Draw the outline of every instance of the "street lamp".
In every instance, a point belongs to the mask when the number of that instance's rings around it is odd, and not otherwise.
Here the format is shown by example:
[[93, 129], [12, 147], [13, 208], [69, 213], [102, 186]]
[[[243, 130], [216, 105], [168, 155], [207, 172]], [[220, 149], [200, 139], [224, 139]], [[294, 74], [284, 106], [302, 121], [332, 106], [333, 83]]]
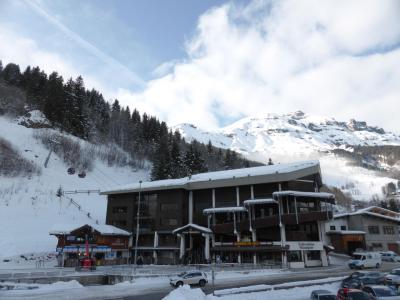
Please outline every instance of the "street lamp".
[[136, 219], [137, 217], [136, 232], [135, 243], [134, 262], [134, 273], [136, 273], [137, 262], [138, 242], [140, 221], [140, 209], [141, 193], [141, 189], [142, 181], [139, 181], [139, 190], [138, 201], [137, 214]]

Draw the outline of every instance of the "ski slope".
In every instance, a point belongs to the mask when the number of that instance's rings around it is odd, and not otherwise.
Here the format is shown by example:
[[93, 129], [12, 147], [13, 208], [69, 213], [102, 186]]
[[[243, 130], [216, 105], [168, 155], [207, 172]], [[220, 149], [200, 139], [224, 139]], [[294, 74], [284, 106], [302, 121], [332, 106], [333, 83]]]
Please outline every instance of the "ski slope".
[[[17, 124], [21, 120], [13, 120], [3, 116], [0, 120], [0, 137], [11, 143], [20, 153], [24, 157], [41, 167], [41, 175], [35, 175], [31, 177], [0, 178], [0, 258], [25, 253], [54, 251], [56, 246], [56, 238], [49, 235], [50, 228], [57, 223], [77, 224], [98, 222], [101, 224], [105, 222], [106, 210], [106, 197], [96, 193], [86, 194], [72, 194], [57, 198], [57, 190], [61, 186], [64, 191], [85, 190], [96, 190], [140, 180], [148, 180], [148, 170], [133, 170], [128, 167], [111, 167], [99, 160], [95, 160], [93, 171], [87, 173], [86, 178], [79, 178], [77, 174], [71, 175], [67, 173], [68, 166], [55, 154], [51, 155], [47, 169], [43, 166], [49, 152], [39, 141], [32, 136], [36, 129], [28, 128]], [[52, 128], [44, 130], [54, 131]]]

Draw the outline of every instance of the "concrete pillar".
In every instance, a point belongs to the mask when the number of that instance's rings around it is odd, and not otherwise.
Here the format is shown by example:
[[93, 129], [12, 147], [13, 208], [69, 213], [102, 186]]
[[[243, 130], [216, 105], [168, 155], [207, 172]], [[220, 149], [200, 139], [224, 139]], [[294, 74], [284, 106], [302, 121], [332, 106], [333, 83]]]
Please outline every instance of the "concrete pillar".
[[182, 259], [184, 257], [185, 253], [185, 236], [183, 233], [179, 235], [180, 239], [180, 254], [179, 258]]
[[189, 191], [189, 202], [188, 209], [189, 211], [188, 210], [189, 223], [193, 223], [193, 191]]
[[[240, 242], [241, 239], [240, 232], [238, 232], [236, 233], [237, 241], [238, 242]], [[238, 263], [240, 264], [242, 263], [241, 258], [241, 254], [239, 251], [238, 256]]]
[[[156, 230], [154, 233], [154, 248], [157, 248], [159, 243], [159, 238], [158, 233]], [[157, 250], [154, 250], [153, 253], [153, 258], [154, 264], [157, 264]]]
[[251, 192], [251, 199], [254, 199], [254, 186], [252, 185], [250, 186]]
[[205, 246], [204, 251], [205, 259], [208, 263], [210, 260], [210, 235], [208, 234], [203, 234], [203, 235], [205, 239]]
[[328, 266], [328, 258], [325, 250], [321, 250], [321, 260], [322, 266]]
[[236, 202], [237, 206], [240, 206], [240, 195], [239, 188], [237, 185], [236, 190]]
[[[252, 242], [256, 242], [257, 240], [256, 229], [253, 229], [252, 234]], [[257, 253], [254, 253], [253, 256], [253, 264], [256, 265], [257, 263]]]
[[[212, 189], [212, 207], [215, 208], [216, 206], [216, 200], [215, 193], [215, 189]], [[215, 213], [213, 213], [212, 218], [213, 216], [212, 221], [213, 219], [212, 223], [214, 227], [216, 223], [215, 217]]]

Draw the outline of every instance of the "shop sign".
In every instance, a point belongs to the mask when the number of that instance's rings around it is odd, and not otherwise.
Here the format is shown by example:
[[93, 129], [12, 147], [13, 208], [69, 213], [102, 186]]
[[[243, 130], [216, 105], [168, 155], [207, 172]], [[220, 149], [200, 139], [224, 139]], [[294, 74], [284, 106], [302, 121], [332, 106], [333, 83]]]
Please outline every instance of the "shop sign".
[[260, 246], [260, 242], [258, 241], [253, 242], [251, 241], [244, 241], [240, 242], [234, 242], [234, 246], [239, 246], [237, 247], [244, 246], [242, 247]]
[[106, 253], [105, 254], [105, 259], [108, 260], [112, 260], [116, 259], [116, 252], [108, 252]]
[[107, 246], [96, 246], [98, 247], [93, 247], [92, 252], [96, 253], [97, 252], [105, 253], [106, 252], [111, 252], [111, 247]]
[[78, 252], [78, 249], [80, 249], [76, 246], [66, 246], [63, 248], [63, 252], [68, 253], [73, 253]]
[[299, 249], [304, 250], [313, 250], [315, 247], [315, 243], [309, 242], [299, 242], [298, 245], [299, 245]]

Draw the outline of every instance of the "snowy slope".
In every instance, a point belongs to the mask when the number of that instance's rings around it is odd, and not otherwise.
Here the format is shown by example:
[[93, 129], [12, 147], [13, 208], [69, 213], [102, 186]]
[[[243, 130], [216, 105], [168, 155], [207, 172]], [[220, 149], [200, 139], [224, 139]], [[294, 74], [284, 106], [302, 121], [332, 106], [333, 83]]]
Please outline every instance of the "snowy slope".
[[[57, 189], [61, 186], [64, 191], [75, 190], [103, 189], [109, 187], [134, 181], [148, 179], [148, 171], [140, 170], [135, 172], [128, 168], [109, 167], [97, 158], [92, 172], [88, 172], [86, 178], [79, 178], [77, 174], [68, 175], [67, 170], [68, 166], [56, 155], [52, 154], [47, 168], [43, 167], [48, 151], [41, 142], [32, 136], [37, 129], [27, 128], [17, 124], [22, 120], [12, 120], [5, 117], [0, 117], [0, 137], [11, 143], [20, 153], [24, 157], [41, 167], [41, 175], [28, 177], [6, 178], [0, 176], [0, 258], [21, 253], [48, 251], [55, 250], [56, 238], [49, 235], [49, 231], [55, 223], [72, 223], [76, 224], [97, 222], [101, 224], [105, 222], [106, 208], [106, 197], [95, 194], [71, 194], [60, 198], [56, 196]], [[74, 205], [71, 199], [81, 207]], [[42, 130], [55, 131], [51, 129], [40, 129]], [[35, 114], [33, 118], [39, 118]]]
[[175, 126], [186, 140], [190, 141], [194, 139], [204, 143], [211, 141], [214, 146], [234, 150], [251, 159], [266, 162], [271, 157], [275, 163], [309, 159], [320, 159], [325, 182], [330, 185], [339, 187], [352, 194], [354, 198], [362, 200], [370, 199], [374, 194], [381, 195], [381, 186], [395, 180], [387, 177], [378, 177], [374, 172], [358, 167], [350, 167], [347, 160], [329, 153], [335, 149], [345, 149], [352, 151], [351, 146], [364, 145], [368, 146], [379, 145], [400, 145], [400, 135], [385, 131], [381, 128], [370, 126], [364, 122], [352, 120], [348, 122], [340, 122], [332, 118], [316, 116], [307, 116], [302, 111], [284, 115], [269, 114], [264, 118], [245, 118], [226, 127], [210, 132], [204, 131], [190, 124], [183, 124]]

